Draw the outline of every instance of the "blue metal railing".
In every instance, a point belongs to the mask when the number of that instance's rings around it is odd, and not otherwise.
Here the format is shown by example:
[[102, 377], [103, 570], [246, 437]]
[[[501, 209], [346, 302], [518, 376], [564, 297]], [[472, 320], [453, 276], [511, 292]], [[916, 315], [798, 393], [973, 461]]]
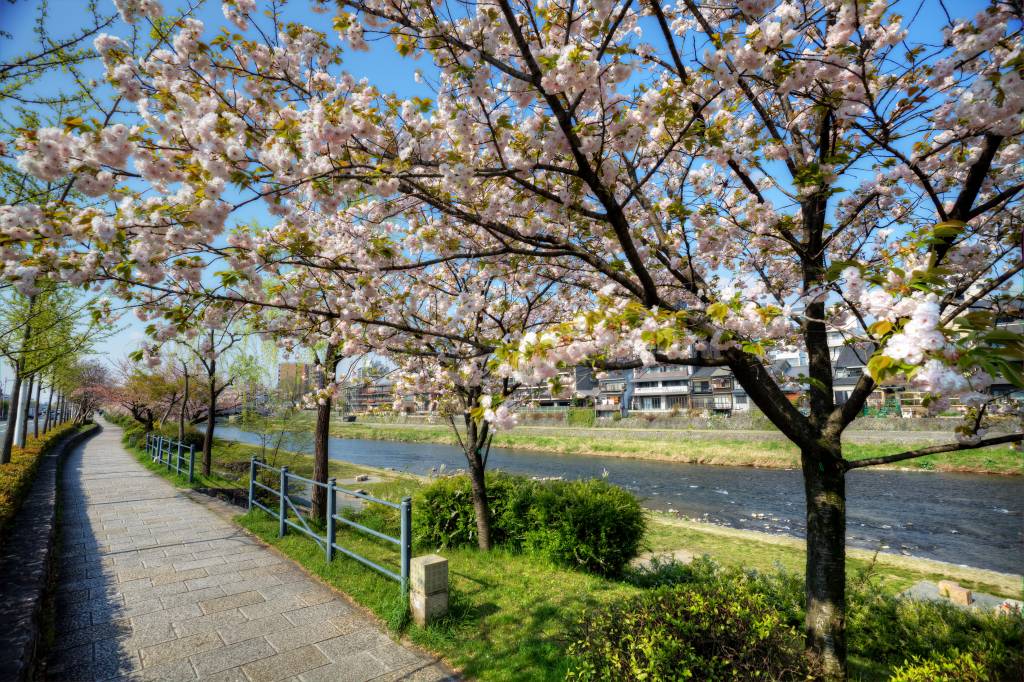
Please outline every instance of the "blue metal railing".
[[[248, 497], [249, 509], [257, 507], [278, 520], [278, 535], [284, 537], [289, 527], [308, 536], [324, 548], [327, 560], [333, 560], [335, 552], [339, 552], [399, 582], [404, 593], [408, 590], [411, 553], [411, 498], [405, 497], [397, 504], [360, 492], [338, 487], [334, 478], [330, 478], [326, 484], [291, 473], [286, 465], [277, 469], [253, 457], [250, 461], [250, 472]], [[337, 497], [339, 493], [370, 503], [382, 505], [398, 510], [400, 514], [400, 537], [394, 537], [360, 524], [337, 513]], [[400, 574], [395, 572], [337, 544], [337, 526], [339, 522], [371, 536], [398, 545], [400, 552]], [[326, 535], [321, 535], [311, 528], [293, 502], [289, 493], [291, 481], [299, 481], [310, 486], [324, 488], [326, 495]], [[260, 482], [257, 477], [260, 469], [276, 474], [277, 488]], [[277, 509], [272, 509], [259, 501], [257, 489], [277, 498]]]
[[173, 470], [180, 476], [183, 472], [187, 473], [189, 483], [194, 481], [195, 457], [194, 445], [186, 445], [180, 441], [172, 440], [156, 434], [146, 434], [146, 450], [150, 455], [153, 461], [165, 464], [169, 470]]

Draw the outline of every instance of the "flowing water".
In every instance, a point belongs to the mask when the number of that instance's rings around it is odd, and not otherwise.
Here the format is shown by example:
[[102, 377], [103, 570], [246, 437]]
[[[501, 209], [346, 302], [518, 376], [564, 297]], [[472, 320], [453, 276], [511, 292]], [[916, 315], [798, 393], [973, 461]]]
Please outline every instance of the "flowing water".
[[[853, 470], [847, 476], [848, 518], [848, 541], [851, 546], [922, 557], [1005, 572], [1021, 573], [1024, 568], [1024, 478], [976, 474], [874, 470]], [[800, 471], [712, 466], [492, 448], [487, 467], [530, 476], [580, 479], [601, 477], [638, 495], [646, 507], [736, 528], [803, 537], [805, 530], [803, 489]], [[465, 468], [465, 458], [457, 448], [445, 445], [330, 438], [329, 453], [332, 459], [420, 474]], [[259, 444], [259, 436], [222, 424], [217, 431], [217, 437]], [[311, 441], [282, 444], [283, 449], [312, 452]]]

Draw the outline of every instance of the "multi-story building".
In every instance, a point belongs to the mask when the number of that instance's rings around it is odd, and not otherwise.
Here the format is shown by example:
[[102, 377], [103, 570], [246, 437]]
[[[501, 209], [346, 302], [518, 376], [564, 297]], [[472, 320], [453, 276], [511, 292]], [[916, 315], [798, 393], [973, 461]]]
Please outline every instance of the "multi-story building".
[[721, 413], [731, 413], [734, 407], [733, 393], [735, 381], [731, 372], [723, 367], [698, 367], [694, 371], [690, 379], [691, 405], [693, 409]]
[[394, 406], [395, 395], [394, 388], [394, 383], [391, 379], [384, 377], [375, 379], [366, 379], [345, 387], [344, 392], [347, 409], [350, 413], [361, 414], [392, 410]]
[[632, 383], [633, 387], [630, 410], [642, 412], [677, 412], [690, 408], [690, 384], [689, 379], [692, 373], [692, 367], [660, 364], [634, 370]]
[[598, 383], [591, 368], [587, 366], [578, 366], [561, 371], [557, 377], [562, 390], [556, 395], [552, 393], [549, 383], [545, 382], [535, 385], [519, 387], [515, 393], [515, 399], [522, 408], [529, 409], [544, 409], [565, 408], [583, 402], [589, 404], [594, 401], [598, 394]]
[[629, 404], [633, 391], [633, 369], [607, 371], [599, 376], [597, 392], [595, 399], [595, 409], [598, 418], [610, 418], [617, 414], [624, 416], [628, 415]]

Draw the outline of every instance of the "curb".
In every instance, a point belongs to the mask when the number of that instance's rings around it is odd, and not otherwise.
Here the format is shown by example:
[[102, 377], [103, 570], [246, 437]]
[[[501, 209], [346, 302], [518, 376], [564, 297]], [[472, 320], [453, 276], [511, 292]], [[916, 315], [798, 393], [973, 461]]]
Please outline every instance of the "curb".
[[0, 682], [20, 682], [30, 679], [36, 666], [36, 656], [40, 641], [43, 605], [50, 580], [56, 532], [56, 509], [58, 493], [58, 472], [64, 455], [103, 429], [98, 423], [90, 428], [75, 434], [58, 443], [41, 461], [29, 493], [13, 519], [0, 556], [0, 622], [5, 624], [0, 635], [0, 660], [3, 664], [0, 674]]

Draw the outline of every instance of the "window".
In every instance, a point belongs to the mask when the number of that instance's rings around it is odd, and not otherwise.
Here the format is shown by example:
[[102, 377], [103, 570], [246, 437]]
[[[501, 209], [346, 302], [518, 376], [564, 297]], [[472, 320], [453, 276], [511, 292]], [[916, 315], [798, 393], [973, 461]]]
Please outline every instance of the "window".
[[639, 397], [634, 399], [634, 407], [633, 409], [642, 411], [651, 410], [661, 410], [661, 396], [646, 396], [644, 397]]
[[661, 382], [663, 387], [677, 387], [684, 386], [685, 382], [682, 380], [665, 380]]
[[679, 408], [686, 408], [687, 406], [688, 396], [682, 395], [680, 396], [668, 396], [666, 400], [666, 409]]
[[735, 397], [736, 404], [741, 405], [746, 405], [748, 401], [748, 395], [739, 395]]

